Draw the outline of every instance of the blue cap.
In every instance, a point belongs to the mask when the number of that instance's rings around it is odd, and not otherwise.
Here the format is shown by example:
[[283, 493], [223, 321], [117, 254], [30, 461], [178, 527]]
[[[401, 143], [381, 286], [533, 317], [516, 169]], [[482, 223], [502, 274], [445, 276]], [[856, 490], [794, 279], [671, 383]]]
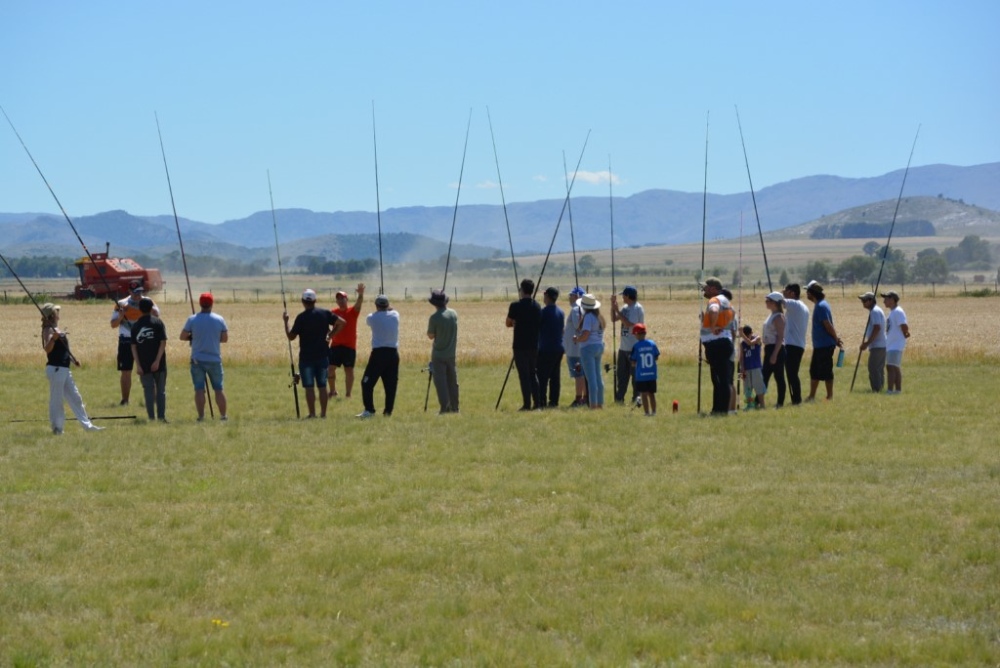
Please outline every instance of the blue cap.
[[581, 297], [586, 294], [584, 290], [581, 287], [577, 286], [572, 288], [569, 294], [573, 296]]
[[622, 291], [621, 295], [628, 297], [632, 299], [636, 299], [638, 295], [636, 287], [631, 285], [627, 285]]

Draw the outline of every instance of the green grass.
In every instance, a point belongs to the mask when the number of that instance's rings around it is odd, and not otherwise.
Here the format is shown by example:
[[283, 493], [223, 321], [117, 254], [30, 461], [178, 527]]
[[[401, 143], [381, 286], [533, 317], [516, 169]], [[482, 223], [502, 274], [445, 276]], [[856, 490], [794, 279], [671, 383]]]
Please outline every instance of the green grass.
[[[714, 420], [695, 417], [695, 367], [667, 368], [656, 420], [626, 409], [515, 414], [516, 378], [508, 385], [503, 410], [493, 410], [505, 366], [461, 368], [463, 414], [440, 417], [422, 411], [425, 377], [414, 367], [405, 368], [396, 413], [391, 419], [355, 420], [359, 399], [334, 402], [327, 421], [297, 421], [280, 368], [227, 366], [231, 422], [194, 423], [189, 380], [179, 365], [171, 368], [167, 425], [113, 421], [102, 434], [87, 434], [70, 422], [63, 438], [51, 437], [45, 422], [4, 425], [0, 455], [0, 665], [382, 665], [861, 664], [997, 664], [1000, 660], [1000, 419], [986, 400], [1000, 388], [995, 366], [919, 366], [905, 369], [904, 395], [889, 397], [846, 392], [850, 373], [841, 369], [835, 402]], [[40, 369], [0, 368], [3, 403], [11, 416], [44, 418], [45, 380]], [[115, 372], [86, 369], [75, 374], [93, 414], [117, 414]], [[679, 415], [668, 414], [673, 397], [682, 402]]]

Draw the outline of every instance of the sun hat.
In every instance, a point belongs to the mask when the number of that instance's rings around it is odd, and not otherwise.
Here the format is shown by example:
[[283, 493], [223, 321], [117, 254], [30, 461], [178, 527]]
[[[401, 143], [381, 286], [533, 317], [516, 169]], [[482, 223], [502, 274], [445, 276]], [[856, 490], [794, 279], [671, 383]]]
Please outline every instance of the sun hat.
[[580, 298], [579, 305], [585, 310], [595, 310], [600, 308], [601, 304], [594, 295], [589, 293], [584, 295]]
[[46, 319], [50, 319], [57, 313], [61, 310], [61, 307], [52, 303], [45, 303], [41, 308], [41, 312], [42, 316]]
[[210, 292], [206, 292], [201, 294], [199, 298], [199, 305], [202, 307], [211, 307], [214, 303], [214, 297]]
[[304, 302], [316, 302], [317, 296], [315, 291], [307, 288], [303, 291], [301, 299]]
[[710, 286], [715, 288], [721, 291], [723, 289], [723, 285], [720, 279], [716, 277], [709, 277], [702, 283], [702, 287]]
[[777, 291], [769, 293], [766, 297], [766, 299], [776, 303], [783, 303], [785, 299], [782, 293]]
[[[449, 301], [449, 296], [442, 290], [436, 289], [432, 290], [430, 298], [428, 300], [433, 306], [445, 306]], [[386, 297], [384, 305], [388, 306], [388, 300]], [[378, 300], [376, 300], [376, 304], [378, 304]]]

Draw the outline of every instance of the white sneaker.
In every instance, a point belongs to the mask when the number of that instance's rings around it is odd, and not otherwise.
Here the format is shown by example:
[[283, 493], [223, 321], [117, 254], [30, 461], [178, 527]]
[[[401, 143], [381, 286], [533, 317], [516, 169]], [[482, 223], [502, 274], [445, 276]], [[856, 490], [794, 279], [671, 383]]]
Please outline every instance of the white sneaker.
[[104, 430], [104, 427], [97, 426], [92, 423], [84, 424], [85, 431], [91, 432]]
[[374, 413], [366, 410], [361, 413], [355, 416], [358, 418], [363, 419], [367, 419], [371, 418], [376, 415]]

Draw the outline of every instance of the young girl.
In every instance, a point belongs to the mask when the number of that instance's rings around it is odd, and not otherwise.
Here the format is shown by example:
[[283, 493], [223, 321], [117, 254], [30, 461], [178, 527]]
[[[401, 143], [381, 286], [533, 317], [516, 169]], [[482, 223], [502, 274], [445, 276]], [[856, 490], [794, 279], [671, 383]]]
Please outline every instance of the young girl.
[[65, 419], [63, 404], [65, 399], [76, 417], [86, 431], [97, 431], [104, 429], [93, 424], [88, 416], [81, 396], [76, 386], [69, 368], [71, 360], [78, 367], [79, 363], [71, 354], [66, 334], [58, 329], [60, 307], [51, 303], [46, 303], [41, 307], [42, 323], [42, 346], [47, 355], [46, 375], [50, 385], [49, 414], [53, 435], [63, 434]]

